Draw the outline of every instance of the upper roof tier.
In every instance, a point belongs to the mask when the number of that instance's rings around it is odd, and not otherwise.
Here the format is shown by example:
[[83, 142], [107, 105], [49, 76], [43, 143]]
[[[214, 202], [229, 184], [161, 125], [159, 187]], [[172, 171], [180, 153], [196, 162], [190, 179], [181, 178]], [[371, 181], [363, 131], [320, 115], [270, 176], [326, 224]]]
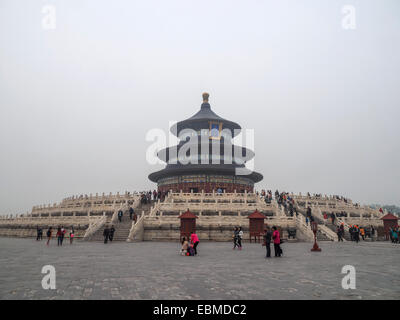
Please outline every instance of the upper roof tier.
[[239, 134], [241, 129], [240, 125], [234, 122], [222, 118], [213, 112], [210, 105], [208, 101], [209, 95], [208, 93], [203, 93], [203, 103], [201, 104], [201, 108], [196, 114], [189, 118], [185, 120], [178, 122], [171, 127], [171, 131], [174, 135], [178, 136], [182, 129], [191, 129], [197, 131], [204, 129], [210, 129], [211, 123], [217, 123], [221, 126], [221, 130], [226, 129], [230, 129], [233, 137]]

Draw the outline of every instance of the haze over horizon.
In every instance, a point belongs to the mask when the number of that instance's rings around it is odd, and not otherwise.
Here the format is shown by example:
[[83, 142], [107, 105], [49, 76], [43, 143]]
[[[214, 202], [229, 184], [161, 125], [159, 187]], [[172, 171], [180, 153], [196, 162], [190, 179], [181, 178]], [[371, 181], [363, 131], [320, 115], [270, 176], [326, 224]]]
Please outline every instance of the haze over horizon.
[[[209, 92], [211, 108], [218, 115], [255, 131], [255, 170], [265, 177], [255, 188], [294, 192], [342, 195], [362, 204], [375, 203], [400, 206], [400, 144], [398, 124], [400, 117], [400, 4], [397, 0], [331, 1], [306, 0], [260, 1], [160, 1], [50, 0], [46, 1], [0, 0], [0, 214], [21, 213], [31, 210], [32, 206], [58, 202], [70, 195], [149, 190], [157, 187], [146, 176], [164, 166], [146, 163], [146, 150], [152, 144], [144, 139], [150, 129], [159, 128], [167, 132], [169, 122], [187, 119], [200, 109], [202, 92]], [[342, 29], [342, 8], [346, 3], [355, 7], [356, 29]], [[53, 5], [56, 10], [56, 28], [49, 30], [42, 27], [44, 5]]]

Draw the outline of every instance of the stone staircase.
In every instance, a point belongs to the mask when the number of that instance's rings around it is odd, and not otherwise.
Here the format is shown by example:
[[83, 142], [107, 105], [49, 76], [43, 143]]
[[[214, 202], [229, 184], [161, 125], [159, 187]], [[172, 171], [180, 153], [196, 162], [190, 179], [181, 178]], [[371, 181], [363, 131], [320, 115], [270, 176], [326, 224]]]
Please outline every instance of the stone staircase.
[[[337, 228], [339, 225], [340, 224], [339, 221], [336, 220], [336, 224], [334, 225], [333, 225], [330, 223], [326, 224], [326, 228], [327, 227], [331, 230], [336, 233], [337, 232]], [[344, 233], [344, 234], [343, 238], [347, 241], [351, 241], [350, 234], [349, 232], [345, 230]]]
[[[114, 234], [113, 241], [127, 241], [130, 231], [132, 227], [133, 220], [130, 219], [128, 210], [123, 210], [123, 216], [120, 223], [118, 219], [113, 223], [111, 221], [111, 217], [108, 218], [106, 223], [109, 227], [114, 226], [115, 231]], [[135, 212], [139, 219], [143, 211], [145, 215], [151, 210], [152, 202], [147, 204], [142, 204], [135, 208]], [[104, 241], [103, 233], [105, 226], [93, 234], [90, 241]]]
[[[332, 239], [331, 235], [328, 236], [326, 232], [322, 230], [321, 230], [324, 226], [323, 220], [318, 217], [319, 216], [313, 215], [314, 219], [314, 221], [318, 223], [318, 228], [319, 226], [317, 233], [317, 241], [334, 241], [334, 239]], [[296, 210], [297, 208], [298, 213], [306, 217], [306, 212], [303, 208], [299, 208], [299, 207], [295, 205]], [[333, 230], [328, 226], [330, 225], [325, 225], [325, 227], [327, 227], [335, 233], [336, 233], [336, 229], [334, 230]], [[311, 230], [310, 221], [309, 223], [310, 228]]]
[[322, 232], [320, 231], [322, 230], [318, 230], [317, 233], [317, 241], [333, 241], [329, 238], [328, 238], [326, 234]]

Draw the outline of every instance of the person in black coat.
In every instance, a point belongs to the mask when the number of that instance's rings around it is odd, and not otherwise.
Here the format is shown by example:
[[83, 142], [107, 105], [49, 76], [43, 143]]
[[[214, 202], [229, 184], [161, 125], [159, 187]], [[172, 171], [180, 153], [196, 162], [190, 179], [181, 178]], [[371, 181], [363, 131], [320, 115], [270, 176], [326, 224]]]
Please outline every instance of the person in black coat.
[[309, 206], [307, 209], [306, 215], [310, 220], [311, 215], [312, 217], [311, 209]]
[[107, 243], [109, 238], [110, 230], [108, 227], [106, 227], [103, 232], [104, 241], [105, 245]]
[[263, 231], [265, 231], [264, 236], [264, 241], [266, 248], [266, 258], [271, 257], [271, 248], [270, 246], [272, 237], [272, 233], [269, 227], [268, 227]]
[[114, 235], [115, 231], [115, 229], [113, 225], [112, 225], [110, 229], [109, 230], [109, 239], [111, 243], [113, 240]]

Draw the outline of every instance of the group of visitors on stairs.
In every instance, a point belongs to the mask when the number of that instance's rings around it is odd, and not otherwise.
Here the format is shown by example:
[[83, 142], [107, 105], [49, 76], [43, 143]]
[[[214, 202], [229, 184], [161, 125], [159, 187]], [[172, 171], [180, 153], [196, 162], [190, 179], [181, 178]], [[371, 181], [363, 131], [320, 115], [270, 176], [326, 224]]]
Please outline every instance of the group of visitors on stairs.
[[[108, 243], [108, 239], [111, 243], [114, 237], [115, 229], [113, 225], [110, 228], [107, 224], [103, 232], [104, 242], [105, 244]], [[133, 208], [130, 206], [128, 210], [130, 221], [131, 219], [135, 225], [137, 221], [137, 215], [135, 212], [134, 208]], [[122, 222], [123, 215], [124, 213], [122, 209], [120, 209], [117, 214], [119, 223], [123, 223]]]

